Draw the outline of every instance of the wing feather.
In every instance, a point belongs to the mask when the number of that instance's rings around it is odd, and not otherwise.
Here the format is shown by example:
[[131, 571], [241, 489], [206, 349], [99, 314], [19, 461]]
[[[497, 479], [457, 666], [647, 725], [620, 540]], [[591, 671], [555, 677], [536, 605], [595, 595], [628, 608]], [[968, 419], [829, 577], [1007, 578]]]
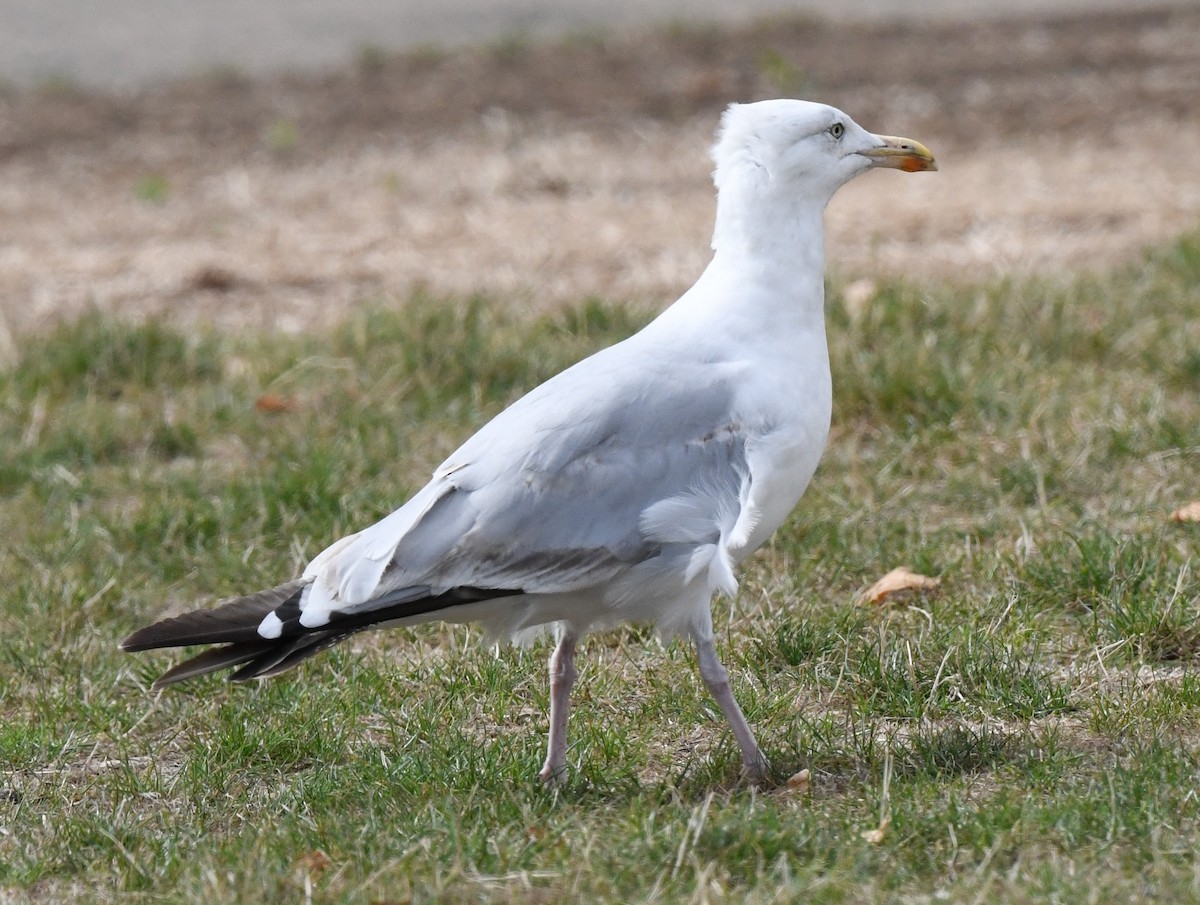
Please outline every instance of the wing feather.
[[528, 394], [480, 430], [437, 470], [432, 481], [403, 508], [318, 557], [304, 574], [317, 579], [304, 604], [304, 625], [321, 626], [333, 611], [347, 612], [393, 589], [426, 584], [436, 593], [455, 587], [504, 587], [528, 593], [560, 593], [601, 586], [674, 545], [715, 544], [738, 520], [749, 474], [746, 453], [749, 430], [734, 415], [738, 368], [718, 363], [672, 362], [651, 354], [631, 355], [619, 344], [565, 371]]

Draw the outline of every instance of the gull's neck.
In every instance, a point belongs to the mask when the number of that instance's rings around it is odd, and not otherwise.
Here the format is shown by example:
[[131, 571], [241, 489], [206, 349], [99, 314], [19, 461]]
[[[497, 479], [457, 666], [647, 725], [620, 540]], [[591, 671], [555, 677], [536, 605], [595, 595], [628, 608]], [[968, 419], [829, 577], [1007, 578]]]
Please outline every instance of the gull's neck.
[[[735, 285], [727, 287], [737, 294], [731, 296], [761, 309], [745, 313], [754, 318], [768, 313], [776, 325], [785, 326], [779, 319], [799, 327], [824, 330], [824, 251], [823, 206], [811, 203], [797, 204], [794, 200], [772, 205], [759, 198], [754, 205], [718, 203], [717, 221], [713, 239], [714, 256], [701, 282], [731, 280]], [[766, 313], [761, 307], [773, 309]]]
[[766, 271], [777, 267], [793, 274], [800, 272], [822, 279], [824, 270], [824, 203], [790, 197], [777, 198], [761, 196], [749, 197], [743, 186], [735, 186], [734, 190], [719, 196], [712, 246], [718, 258], [743, 261], [746, 266]]
[[714, 256], [696, 284], [644, 331], [648, 341], [659, 336], [690, 336], [696, 349], [717, 342], [788, 348], [812, 342], [823, 349], [825, 340], [824, 307], [824, 203], [794, 198], [778, 199], [736, 191], [742, 186], [729, 186], [719, 194], [713, 240]]

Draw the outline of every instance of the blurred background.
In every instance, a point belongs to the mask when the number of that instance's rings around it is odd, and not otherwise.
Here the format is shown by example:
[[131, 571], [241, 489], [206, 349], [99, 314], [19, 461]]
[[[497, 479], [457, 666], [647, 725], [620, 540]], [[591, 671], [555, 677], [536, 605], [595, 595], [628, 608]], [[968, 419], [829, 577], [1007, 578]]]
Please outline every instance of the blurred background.
[[770, 15], [804, 16], [850, 20], [962, 18], [1092, 10], [1147, 9], [1160, 5], [1149, 0], [1000, 0], [931, 0], [918, 4], [881, 0], [740, 0], [736, 4], [714, 0], [605, 0], [542, 0], [253, 0], [209, 0], [200, 4], [183, 0], [93, 0], [83, 10], [74, 0], [3, 0], [0, 4], [0, 75], [10, 82], [24, 83], [63, 78], [102, 88], [144, 86], [158, 79], [185, 76], [217, 67], [234, 67], [251, 75], [311, 70], [345, 63], [364, 45], [401, 49], [432, 45], [461, 45], [517, 35], [544, 38], [590, 29], [633, 30], [666, 23], [744, 23]]
[[97, 0], [83, 9], [73, 2], [0, 0], [0, 335], [12, 337], [91, 309], [209, 324], [303, 330], [324, 326], [364, 299], [405, 298], [416, 289], [450, 296], [476, 292], [533, 310], [598, 297], [659, 307], [692, 282], [706, 262], [713, 203], [707, 149], [725, 103], [774, 96], [799, 96], [839, 105], [868, 129], [918, 138], [936, 151], [942, 172], [911, 180], [873, 173], [840, 195], [829, 212], [831, 272], [848, 283], [889, 276], [970, 282], [1000, 274], [1062, 274], [1112, 266], [1196, 226], [1200, 213], [1200, 171], [1179, 154], [1200, 144], [1200, 3], [938, 0], [914, 5], [868, 0], [724, 3], [690, 0], [555, 3], [367, 0], [274, 2]]

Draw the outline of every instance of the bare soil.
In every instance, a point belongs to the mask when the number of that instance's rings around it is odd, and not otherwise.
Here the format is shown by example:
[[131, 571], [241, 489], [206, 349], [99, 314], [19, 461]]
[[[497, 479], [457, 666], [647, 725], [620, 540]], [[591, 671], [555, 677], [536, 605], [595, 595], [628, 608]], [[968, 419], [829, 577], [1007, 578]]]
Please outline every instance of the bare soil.
[[675, 29], [622, 38], [599, 36], [541, 44], [503, 43], [468, 50], [363, 56], [354, 67], [334, 73], [256, 80], [221, 72], [127, 96], [102, 95], [60, 86], [0, 95], [0, 341], [94, 308], [131, 316], [162, 314], [182, 323], [320, 330], [366, 299], [406, 298], [415, 288], [450, 294], [481, 292], [508, 303], [541, 308], [594, 296], [661, 305], [691, 283], [707, 261], [713, 204], [707, 151], [720, 111], [727, 102], [790, 94], [835, 103], [871, 130], [914, 137], [933, 147], [943, 169], [935, 175], [872, 174], [845, 189], [830, 208], [828, 250], [833, 271], [846, 280], [884, 276], [970, 281], [998, 274], [1060, 274], [1116, 266], [1153, 244], [1200, 226], [1200, 6], [1155, 11], [987, 23], [854, 26], [781, 19], [745, 29]]

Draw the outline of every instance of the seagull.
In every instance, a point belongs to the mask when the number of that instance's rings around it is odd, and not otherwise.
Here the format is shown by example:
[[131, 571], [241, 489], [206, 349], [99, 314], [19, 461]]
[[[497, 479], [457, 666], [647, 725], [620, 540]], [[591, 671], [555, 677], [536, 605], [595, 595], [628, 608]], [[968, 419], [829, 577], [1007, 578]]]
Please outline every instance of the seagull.
[[233, 681], [275, 675], [363, 630], [425, 622], [481, 623], [493, 639], [552, 629], [557, 641], [549, 662], [549, 735], [541, 780], [559, 785], [567, 776], [567, 725], [577, 643], [586, 633], [625, 623], [652, 624], [663, 638], [686, 634], [694, 641], [699, 674], [731, 725], [749, 781], [765, 782], [768, 764], [731, 690], [730, 679], [715, 650], [711, 606], [715, 594], [735, 595], [737, 566], [768, 540], [800, 500], [822, 456], [830, 425], [832, 388], [824, 321], [824, 209], [838, 188], [871, 168], [936, 171], [933, 155], [918, 141], [868, 133], [838, 108], [783, 98], [727, 107], [712, 151], [717, 199], [712, 260], [693, 287], [640, 332], [565, 369], [502, 411], [439, 466], [423, 489], [382, 520], [327, 547], [295, 581], [163, 620], [131, 633], [120, 645], [125, 651], [216, 644], [159, 677], [154, 688], [230, 667]]

